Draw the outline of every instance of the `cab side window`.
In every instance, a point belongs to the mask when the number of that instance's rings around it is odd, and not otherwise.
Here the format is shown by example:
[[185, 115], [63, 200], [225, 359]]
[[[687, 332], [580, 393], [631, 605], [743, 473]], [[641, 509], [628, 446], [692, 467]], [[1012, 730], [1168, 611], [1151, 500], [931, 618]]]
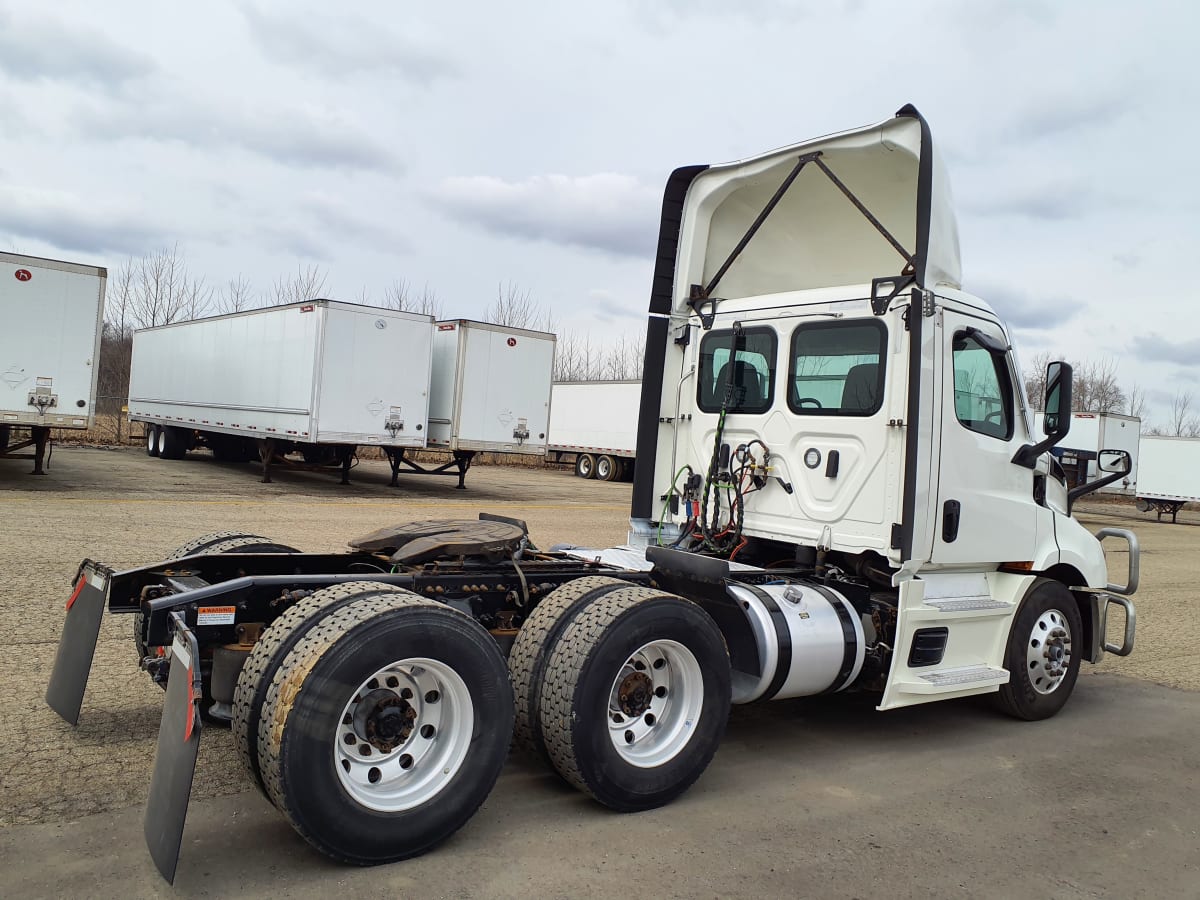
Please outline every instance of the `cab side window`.
[[735, 339], [732, 330], [709, 331], [701, 340], [699, 369], [697, 374], [698, 386], [697, 404], [703, 412], [720, 412], [729, 393], [728, 413], [765, 413], [772, 407], [778, 339], [771, 328], [745, 328]]
[[952, 347], [952, 358], [954, 382], [954, 406], [957, 419], [967, 429], [1002, 440], [1011, 439], [1013, 432], [1013, 391], [1004, 353], [985, 347], [969, 329], [955, 334]]

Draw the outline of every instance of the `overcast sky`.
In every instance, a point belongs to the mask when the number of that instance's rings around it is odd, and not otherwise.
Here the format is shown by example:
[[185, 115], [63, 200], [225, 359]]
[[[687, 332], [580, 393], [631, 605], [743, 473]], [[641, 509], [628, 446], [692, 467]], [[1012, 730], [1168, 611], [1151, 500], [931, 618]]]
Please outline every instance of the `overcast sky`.
[[435, 290], [448, 316], [480, 317], [502, 282], [527, 290], [567, 328], [603, 338], [642, 333], [663, 184], [677, 165], [721, 162], [882, 119], [910, 101], [925, 115], [948, 163], [958, 206], [965, 288], [986, 297], [1014, 326], [1025, 362], [1041, 351], [1117, 362], [1121, 381], [1147, 389], [1150, 420], [1162, 421], [1178, 388], [1200, 392], [1200, 307], [1195, 286], [1200, 233], [1200, 178], [1196, 164], [1200, 83], [1195, 60], [1200, 7], [1184, 2], [785, 0], [610, 0], [604, 3], [258, 3], [0, 2], [0, 248], [109, 266], [177, 244], [194, 271], [216, 287], [241, 274], [260, 290], [299, 265], [321, 265], [334, 298], [378, 297], [397, 278]]

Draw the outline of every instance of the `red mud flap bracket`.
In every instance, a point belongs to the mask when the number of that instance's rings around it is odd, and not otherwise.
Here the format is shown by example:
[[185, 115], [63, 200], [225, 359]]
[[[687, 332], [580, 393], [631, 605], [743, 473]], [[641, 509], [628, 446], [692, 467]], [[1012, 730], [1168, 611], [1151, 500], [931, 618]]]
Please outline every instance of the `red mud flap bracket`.
[[197, 703], [202, 697], [198, 642], [180, 613], [172, 612], [170, 618], [174, 636], [171, 648], [170, 672], [160, 727], [156, 756], [144, 821], [144, 833], [150, 853], [160, 873], [170, 884], [174, 881], [200, 740], [201, 724]]
[[90, 560], [84, 560], [79, 569], [73, 592], [66, 604], [66, 617], [46, 695], [47, 704], [71, 725], [77, 724], [97, 641], [101, 620], [105, 607], [108, 583], [111, 570]]

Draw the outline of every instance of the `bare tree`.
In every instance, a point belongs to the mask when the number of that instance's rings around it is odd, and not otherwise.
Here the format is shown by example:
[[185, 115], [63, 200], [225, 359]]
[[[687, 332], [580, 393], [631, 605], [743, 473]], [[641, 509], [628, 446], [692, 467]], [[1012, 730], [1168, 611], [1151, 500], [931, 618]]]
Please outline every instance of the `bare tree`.
[[1031, 364], [1024, 372], [1024, 379], [1028, 401], [1035, 408], [1040, 409], [1044, 402], [1046, 382], [1046, 370], [1051, 360], [1050, 352], [1042, 351], [1033, 357]]
[[203, 277], [192, 277], [180, 249], [176, 246], [161, 250], [135, 261], [130, 258], [118, 271], [113, 284], [113, 291], [118, 327], [149, 327], [199, 317], [211, 308], [212, 289], [205, 286]]
[[315, 265], [302, 266], [298, 263], [296, 273], [292, 276], [279, 278], [272, 287], [272, 302], [277, 305], [300, 302], [321, 298], [327, 291], [327, 274]]
[[1146, 408], [1146, 401], [1145, 390], [1134, 382], [1126, 393], [1126, 398], [1127, 414], [1144, 421]]
[[249, 280], [239, 273], [236, 278], [230, 279], [219, 292], [215, 302], [215, 309], [220, 313], [230, 313], [239, 312], [259, 306], [262, 300], [253, 293]]
[[1200, 418], [1193, 411], [1194, 398], [1190, 391], [1180, 390], [1172, 401], [1171, 412], [1166, 431], [1169, 436], [1200, 437]]
[[392, 284], [385, 288], [382, 306], [400, 311], [409, 311], [429, 315], [439, 319], [444, 317], [442, 303], [427, 283], [418, 291], [412, 288], [406, 279], [398, 278], [393, 280]]
[[521, 328], [532, 328], [548, 314], [543, 314], [538, 305], [533, 299], [529, 291], [520, 288], [511, 281], [506, 284], [498, 286], [497, 298], [485, 313], [485, 321], [495, 324]]
[[[1085, 359], [1071, 361], [1073, 372], [1073, 390], [1072, 405], [1074, 410], [1107, 413], [1118, 412], [1125, 408], [1129, 401], [1126, 393], [1119, 384], [1117, 377], [1117, 364], [1112, 358], [1099, 361]], [[1050, 354], [1043, 351], [1035, 356], [1030, 367], [1023, 374], [1028, 399], [1035, 408], [1040, 408], [1044, 401], [1046, 367], [1052, 359]]]

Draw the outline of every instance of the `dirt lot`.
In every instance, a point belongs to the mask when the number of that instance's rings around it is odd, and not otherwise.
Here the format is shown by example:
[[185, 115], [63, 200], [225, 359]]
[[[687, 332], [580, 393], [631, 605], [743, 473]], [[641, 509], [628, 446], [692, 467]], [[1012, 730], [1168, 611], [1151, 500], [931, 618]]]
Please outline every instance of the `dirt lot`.
[[[352, 474], [354, 483], [346, 488], [324, 473], [280, 472], [272, 485], [259, 484], [253, 467], [218, 464], [200, 455], [181, 462], [154, 461], [135, 449], [110, 450], [59, 448], [44, 479], [32, 479], [25, 462], [0, 460], [0, 499], [8, 526], [0, 537], [0, 763], [0, 825], [50, 822], [142, 803], [148, 782], [162, 695], [136, 667], [128, 617], [106, 617], [80, 726], [74, 734], [46, 707], [42, 698], [75, 565], [86, 555], [120, 567], [159, 558], [197, 534], [234, 528], [267, 535], [306, 550], [339, 550], [352, 537], [390, 523], [425, 517], [464, 516], [491, 509], [527, 519], [535, 542], [610, 545], [624, 540], [630, 485], [585, 482], [564, 472], [482, 466], [469, 472], [466, 491], [455, 491], [453, 479], [403, 476], [401, 488], [389, 489], [386, 463], [365, 461]], [[1200, 609], [1190, 581], [1200, 540], [1200, 514], [1185, 510], [1178, 525], [1160, 524], [1129, 506], [1108, 504], [1088, 506], [1079, 517], [1092, 529], [1107, 524], [1134, 525], [1142, 541], [1142, 588], [1138, 595], [1138, 649], [1129, 659], [1108, 658], [1099, 669], [1191, 690], [1200, 689]], [[228, 733], [210, 729], [204, 742], [193, 797], [202, 798], [243, 791], [247, 786]], [[1115, 553], [1110, 562], [1114, 576], [1124, 572], [1125, 558]]]

